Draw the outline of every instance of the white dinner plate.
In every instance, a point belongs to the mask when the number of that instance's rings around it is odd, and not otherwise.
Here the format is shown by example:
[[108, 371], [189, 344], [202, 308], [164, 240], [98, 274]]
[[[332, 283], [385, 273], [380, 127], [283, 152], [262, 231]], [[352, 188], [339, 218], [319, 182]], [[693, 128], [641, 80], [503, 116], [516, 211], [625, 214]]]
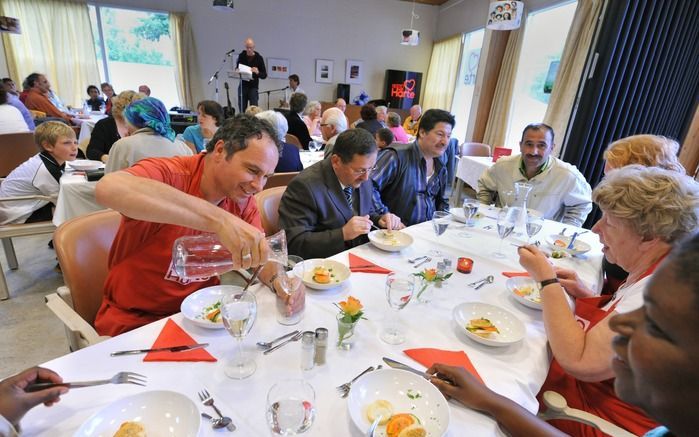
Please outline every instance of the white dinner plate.
[[541, 297], [540, 291], [538, 283], [529, 277], [514, 277], [506, 280], [506, 288], [517, 301], [522, 304], [533, 309], [542, 310]]
[[396, 252], [406, 248], [413, 244], [413, 237], [406, 233], [399, 231], [393, 231], [389, 233], [384, 230], [374, 230], [368, 234], [368, 238], [373, 245], [382, 250], [392, 252]]
[[[300, 275], [300, 268], [294, 268], [294, 274], [302, 279], [305, 286], [317, 290], [325, 290], [334, 288], [342, 285], [350, 276], [351, 272], [347, 266], [337, 261], [329, 259], [311, 259], [303, 262], [304, 274]], [[322, 267], [330, 270], [331, 277], [329, 283], [319, 283], [313, 280], [315, 267]]]
[[[591, 250], [591, 246], [587, 243], [577, 238], [574, 243], [574, 248], [570, 249], [567, 248], [571, 240], [571, 236], [566, 236], [558, 234], [553, 234], [548, 237], [546, 241], [550, 248], [554, 250], [562, 251], [574, 256], [583, 254]], [[557, 244], [555, 243], [560, 242]]]
[[[449, 427], [450, 413], [447, 401], [437, 388], [424, 378], [407, 371], [396, 369], [381, 369], [366, 374], [353, 383], [348, 399], [348, 410], [352, 421], [363, 434], [370, 427], [371, 423], [367, 417], [367, 407], [376, 400], [385, 400], [390, 402], [393, 408], [393, 414], [407, 413], [415, 415], [427, 431], [427, 435], [433, 437], [443, 436]], [[381, 425], [376, 428], [375, 436], [386, 437], [385, 426]]]
[[206, 309], [214, 305], [222, 300], [224, 296], [241, 288], [229, 285], [218, 285], [216, 286], [206, 287], [191, 294], [185, 298], [181, 305], [181, 311], [184, 317], [194, 324], [201, 327], [209, 329], [219, 329], [224, 328], [221, 318], [215, 323], [208, 320], [205, 316], [208, 312]]
[[79, 160], [68, 161], [66, 162], [68, 166], [75, 170], [82, 171], [86, 171], [97, 170], [104, 167], [104, 163], [100, 161], [92, 160], [85, 160], [77, 159]]
[[74, 437], [112, 437], [124, 422], [133, 421], [141, 424], [149, 437], [187, 437], [197, 435], [200, 425], [199, 410], [192, 400], [180, 393], [169, 391], [148, 391], [120, 399], [106, 406], [91, 417], [75, 432]]
[[[454, 308], [453, 313], [453, 319], [461, 331], [467, 336], [477, 342], [488, 346], [501, 347], [507, 346], [521, 341], [524, 337], [526, 330], [524, 325], [514, 314], [500, 307], [488, 304], [477, 302], [469, 302], [461, 304]], [[485, 338], [470, 332], [466, 327], [472, 319], [484, 318], [490, 320], [493, 325], [499, 330], [499, 333], [494, 333], [491, 337]]]

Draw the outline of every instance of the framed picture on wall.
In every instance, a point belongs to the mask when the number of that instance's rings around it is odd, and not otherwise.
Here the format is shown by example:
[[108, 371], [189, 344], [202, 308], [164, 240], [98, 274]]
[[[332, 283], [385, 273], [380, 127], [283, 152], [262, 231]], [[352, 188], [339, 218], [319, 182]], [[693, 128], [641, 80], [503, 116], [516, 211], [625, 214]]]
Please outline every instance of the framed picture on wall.
[[352, 84], [361, 84], [363, 81], [363, 61], [358, 60], [354, 60], [348, 59], [346, 63], [345, 82]]
[[333, 71], [334, 61], [325, 59], [316, 59], [315, 72], [315, 81], [319, 83], [333, 83]]
[[268, 57], [268, 66], [267, 70], [269, 78], [283, 79], [287, 79], [290, 73], [290, 59]]

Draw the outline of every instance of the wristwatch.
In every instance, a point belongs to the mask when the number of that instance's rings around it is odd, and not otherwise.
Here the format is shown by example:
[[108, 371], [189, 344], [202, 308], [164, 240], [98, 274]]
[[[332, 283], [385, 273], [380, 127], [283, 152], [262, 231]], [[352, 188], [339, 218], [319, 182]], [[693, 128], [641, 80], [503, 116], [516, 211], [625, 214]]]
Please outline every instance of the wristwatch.
[[538, 283], [539, 287], [540, 290], [544, 288], [546, 286], [551, 285], [549, 284], [559, 283], [559, 281], [557, 277], [555, 277], [553, 278], [544, 280]]

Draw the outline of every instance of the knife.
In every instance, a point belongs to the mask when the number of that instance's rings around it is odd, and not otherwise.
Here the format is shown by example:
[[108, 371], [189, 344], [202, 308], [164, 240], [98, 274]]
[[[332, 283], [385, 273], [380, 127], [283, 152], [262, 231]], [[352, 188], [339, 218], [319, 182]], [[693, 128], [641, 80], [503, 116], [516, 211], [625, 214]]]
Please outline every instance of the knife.
[[453, 383], [442, 375], [438, 374], [431, 375], [423, 371], [418, 370], [407, 365], [389, 358], [383, 356], [383, 361], [391, 367], [394, 368], [408, 371], [416, 374], [428, 380], [432, 378], [437, 378], [443, 381], [448, 384], [453, 385]]
[[148, 349], [130, 350], [113, 352], [109, 355], [114, 356], [132, 355], [153, 352], [161, 352], [165, 351], [174, 352], [178, 352], [197, 349], [208, 347], [210, 343], [201, 343], [203, 344], [185, 345], [169, 347], [165, 347]]

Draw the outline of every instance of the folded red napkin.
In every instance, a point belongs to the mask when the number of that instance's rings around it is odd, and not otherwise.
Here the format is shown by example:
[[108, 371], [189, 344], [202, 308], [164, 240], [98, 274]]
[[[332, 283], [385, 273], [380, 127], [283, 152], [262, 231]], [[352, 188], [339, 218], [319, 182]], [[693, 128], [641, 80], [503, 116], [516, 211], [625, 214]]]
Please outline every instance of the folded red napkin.
[[[168, 318], [161, 332], [153, 344], [151, 348], [170, 347], [184, 345], [193, 345], [198, 343], [177, 324], [172, 320]], [[218, 361], [203, 348], [188, 351], [174, 352], [165, 351], [161, 352], [150, 352], [144, 357], [144, 361], [209, 361], [213, 362]]]
[[421, 348], [419, 349], [412, 349], [404, 350], [404, 353], [416, 361], [428, 368], [436, 363], [440, 363], [449, 365], [462, 367], [478, 379], [481, 383], [485, 384], [467, 355], [462, 351], [449, 351], [431, 348]]
[[502, 275], [508, 277], [508, 278], [517, 277], [528, 277], [530, 276], [528, 272], [524, 271], [525, 272], [502, 272]]
[[393, 272], [392, 271], [379, 266], [365, 259], [355, 255], [349, 252], [349, 257], [350, 271], [355, 272], [373, 273], [386, 274]]

